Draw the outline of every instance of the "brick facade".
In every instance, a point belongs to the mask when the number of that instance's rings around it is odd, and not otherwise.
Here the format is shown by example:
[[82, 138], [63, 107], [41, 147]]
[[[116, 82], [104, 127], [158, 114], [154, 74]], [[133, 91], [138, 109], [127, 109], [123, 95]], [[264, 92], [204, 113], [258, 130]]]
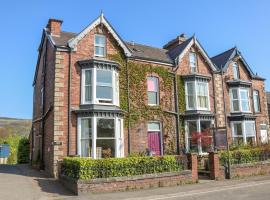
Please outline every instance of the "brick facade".
[[[230, 66], [223, 77], [225, 83], [222, 89], [222, 77], [219, 69], [214, 65], [194, 38], [187, 40], [181, 36], [171, 42], [167, 49], [159, 49], [141, 45], [124, 44], [129, 45], [126, 50], [123, 46], [123, 42], [107, 23], [103, 16], [100, 16], [100, 23], [95, 22], [85, 29], [85, 34], [80, 37], [74, 48], [67, 45], [68, 41], [77, 40], [78, 35], [61, 31], [62, 20], [50, 20], [43, 34], [39, 52], [39, 56], [33, 87], [34, 85], [33, 126], [31, 138], [34, 145], [31, 145], [31, 154], [32, 162], [40, 161], [44, 166], [47, 173], [53, 176], [57, 176], [59, 162], [66, 156], [73, 156], [78, 155], [78, 115], [75, 111], [81, 108], [81, 88], [82, 80], [81, 67], [78, 62], [84, 60], [90, 60], [96, 58], [94, 55], [94, 38], [95, 34], [101, 34], [105, 36], [106, 41], [104, 62], [107, 62], [111, 56], [118, 54], [123, 56], [125, 63], [131, 62], [144, 65], [146, 64], [154, 68], [158, 66], [163, 68], [172, 74], [185, 77], [194, 74], [190, 72], [189, 52], [195, 52], [197, 56], [197, 71], [196, 75], [200, 78], [207, 77], [210, 109], [209, 114], [212, 118], [216, 127], [225, 127], [225, 113], [230, 113], [230, 99], [226, 82], [233, 74]], [[160, 89], [159, 96], [163, 112], [170, 116], [166, 120], [157, 115], [148, 121], [161, 121], [163, 129], [162, 130], [163, 152], [168, 152], [169, 146], [172, 145], [176, 153], [176, 140], [177, 136], [184, 127], [179, 123], [179, 133], [177, 133], [176, 126], [176, 118], [178, 114], [181, 117], [176, 108], [176, 95], [163, 89], [163, 79], [153, 72], [153, 75], [159, 78]], [[124, 145], [124, 155], [128, 156], [128, 144], [130, 143], [130, 153], [145, 151], [148, 147], [147, 128], [147, 120], [139, 120], [130, 129], [130, 142], [128, 135], [128, 127], [124, 127], [123, 139]], [[240, 62], [240, 79], [252, 81], [252, 85], [251, 89], [258, 89], [260, 96], [261, 113], [256, 113], [256, 129], [259, 130], [261, 122], [268, 125], [268, 117], [264, 83], [262, 79], [251, 78], [244, 66]], [[186, 51], [178, 52], [184, 55], [179, 59], [179, 63], [175, 63], [173, 58], [168, 59], [170, 52], [178, 48], [179, 45], [184, 45], [188, 42], [193, 42], [192, 46], [183, 48]], [[41, 91], [44, 87], [44, 106], [41, 105]], [[147, 90], [143, 94], [145, 101], [145, 107], [147, 104]], [[137, 87], [146, 87], [146, 82], [142, 82]], [[168, 123], [171, 123], [174, 129], [168, 130]], [[126, 52], [128, 48], [134, 55], [130, 56]], [[225, 94], [225, 103], [223, 99], [223, 90]], [[120, 70], [125, 68], [127, 66], [120, 66]], [[224, 113], [224, 102], [227, 108]], [[231, 137], [231, 131], [228, 127], [228, 132]], [[136, 102], [130, 102], [131, 107]], [[135, 95], [134, 94], [130, 90], [130, 95]], [[184, 145], [179, 148], [184, 150]], [[136, 48], [142, 48], [144, 49], [134, 50]], [[259, 134], [256, 139], [259, 141]], [[183, 139], [185, 136], [178, 136]], [[46, 57], [46, 61], [42, 60]], [[174, 84], [172, 89], [174, 92]]]

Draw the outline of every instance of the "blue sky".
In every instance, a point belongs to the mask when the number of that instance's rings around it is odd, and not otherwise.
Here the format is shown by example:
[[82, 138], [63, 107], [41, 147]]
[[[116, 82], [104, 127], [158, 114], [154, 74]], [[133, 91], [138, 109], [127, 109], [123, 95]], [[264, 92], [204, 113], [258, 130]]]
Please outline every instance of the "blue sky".
[[206, 0], [202, 1], [194, 0], [93, 0], [78, 0], [74, 1], [62, 0], [36, 0], [30, 1], [10, 0], [1, 3], [0, 10], [1, 27], [0, 36], [0, 116], [24, 118], [32, 118], [32, 84], [37, 57], [37, 49], [40, 41], [42, 30], [46, 25], [48, 18], [58, 18], [64, 21], [62, 26], [64, 31], [79, 32], [103, 11], [106, 17], [124, 40], [136, 42], [154, 46], [161, 47], [174, 37], [184, 32], [189, 36], [195, 34], [210, 56], [213, 56], [236, 45], [240, 50], [254, 72], [268, 79], [265, 87], [270, 90], [269, 56], [270, 32], [270, 1], [266, 0], [222, 0]]

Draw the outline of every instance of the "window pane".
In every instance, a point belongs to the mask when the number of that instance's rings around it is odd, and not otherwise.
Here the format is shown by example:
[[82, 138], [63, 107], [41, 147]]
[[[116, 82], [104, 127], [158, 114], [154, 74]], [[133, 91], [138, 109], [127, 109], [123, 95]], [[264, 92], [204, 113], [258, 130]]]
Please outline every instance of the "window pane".
[[239, 105], [239, 101], [237, 100], [233, 100], [233, 111], [240, 111]]
[[249, 102], [246, 100], [242, 100], [242, 111], [246, 112], [250, 110], [249, 107]]
[[210, 150], [212, 143], [212, 137], [210, 129], [211, 127], [211, 121], [200, 121], [201, 129], [201, 135], [202, 133], [201, 142], [202, 152], [208, 152]]
[[243, 135], [242, 130], [242, 123], [233, 123], [234, 136], [242, 136]]
[[148, 131], [160, 131], [160, 123], [152, 122], [150, 123], [148, 123]]
[[245, 129], [246, 135], [247, 137], [251, 136], [255, 136], [255, 126], [254, 122], [245, 122]]
[[106, 138], [110, 137], [108, 138], [114, 138], [115, 136], [115, 132], [114, 119], [97, 119], [97, 138], [108, 137]]
[[187, 105], [188, 103], [188, 108], [195, 108], [195, 93], [194, 82], [188, 82], [187, 85], [187, 93], [188, 97], [187, 101], [188, 99]]
[[188, 126], [188, 133], [189, 143], [189, 147], [191, 151], [198, 151], [198, 145], [197, 130], [197, 122], [195, 121], [189, 121], [187, 122]]
[[147, 80], [147, 89], [148, 91], [157, 92], [158, 90], [158, 79], [155, 77], [148, 77]]
[[110, 99], [111, 101], [112, 97], [112, 87], [97, 86], [96, 89], [97, 87], [96, 92], [96, 97], [100, 99]]
[[95, 35], [95, 45], [98, 45], [105, 46], [105, 36], [101, 35]]
[[81, 139], [88, 139], [92, 137], [92, 126], [91, 121], [93, 121], [89, 118], [90, 119], [81, 119]]
[[244, 100], [248, 99], [248, 91], [246, 90], [240, 90], [240, 96], [243, 101], [244, 98]]
[[91, 139], [89, 140], [81, 140], [81, 156], [84, 157], [89, 157], [93, 156], [91, 154], [92, 145], [92, 141]]
[[239, 74], [238, 67], [237, 63], [234, 63], [233, 66], [233, 75], [234, 79], [239, 79]]
[[108, 70], [97, 70], [96, 80], [98, 85], [101, 85], [112, 86], [112, 71]]
[[157, 105], [158, 101], [157, 100], [157, 93], [155, 92], [147, 92], [148, 96], [148, 104], [152, 104]]
[[96, 46], [95, 49], [95, 55], [97, 55], [104, 56], [105, 54], [104, 47], [102, 47]]
[[235, 89], [230, 90], [232, 91], [232, 98], [234, 99], [238, 99], [238, 91], [239, 90]]
[[254, 110], [255, 112], [259, 112], [260, 110], [259, 98], [259, 94], [258, 91], [253, 91], [253, 95], [254, 105]]
[[96, 152], [96, 157], [99, 158], [104, 158], [115, 157], [115, 139], [97, 139], [96, 142], [96, 147], [97, 145]]

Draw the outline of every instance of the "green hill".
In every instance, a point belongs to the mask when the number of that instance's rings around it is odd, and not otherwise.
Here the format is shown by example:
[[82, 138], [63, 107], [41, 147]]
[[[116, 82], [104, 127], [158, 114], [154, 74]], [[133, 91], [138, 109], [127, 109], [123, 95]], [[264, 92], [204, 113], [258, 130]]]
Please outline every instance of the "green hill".
[[14, 118], [0, 117], [0, 138], [3, 137], [5, 137], [9, 135], [14, 135], [14, 134], [22, 136], [28, 136], [30, 132], [31, 126], [31, 120], [27, 119], [18, 119]]

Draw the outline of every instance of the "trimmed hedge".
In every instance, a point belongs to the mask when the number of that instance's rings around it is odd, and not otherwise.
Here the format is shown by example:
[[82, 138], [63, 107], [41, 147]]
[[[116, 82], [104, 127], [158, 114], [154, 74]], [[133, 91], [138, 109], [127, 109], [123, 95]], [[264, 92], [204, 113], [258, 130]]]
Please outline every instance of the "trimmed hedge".
[[29, 156], [30, 152], [29, 139], [25, 137], [24, 137], [20, 139], [18, 147], [17, 160], [18, 164], [30, 163], [29, 162]]
[[229, 155], [228, 154], [228, 152], [226, 151], [222, 151], [219, 153], [220, 157], [221, 165], [225, 166], [228, 160], [230, 154], [230, 158], [231, 164], [237, 164], [250, 163], [268, 160], [270, 160], [270, 148], [267, 146], [261, 146], [263, 147], [259, 147], [241, 148], [229, 151]]
[[117, 177], [130, 176], [148, 174], [167, 172], [174, 172], [183, 170], [184, 166], [178, 159], [176, 156], [150, 157], [142, 156], [144, 157], [111, 158], [101, 159], [82, 158], [68, 157], [64, 158], [62, 169], [62, 173], [67, 176], [76, 179], [88, 180], [89, 179], [102, 178]]

